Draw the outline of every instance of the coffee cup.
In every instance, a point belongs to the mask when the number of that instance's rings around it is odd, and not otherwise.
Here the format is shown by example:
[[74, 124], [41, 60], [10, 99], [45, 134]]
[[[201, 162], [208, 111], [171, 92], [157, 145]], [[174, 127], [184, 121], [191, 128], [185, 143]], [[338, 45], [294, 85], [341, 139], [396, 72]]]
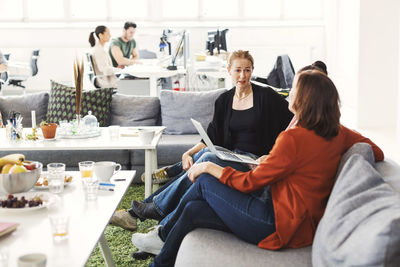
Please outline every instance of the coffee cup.
[[151, 140], [152, 141], [155, 134], [155, 131], [150, 129], [140, 129], [139, 132], [139, 137], [142, 143], [145, 144], [151, 144]]
[[47, 258], [45, 254], [39, 253], [35, 253], [33, 254], [29, 254], [21, 256], [18, 259], [18, 267], [45, 267], [46, 265]]
[[94, 172], [99, 181], [109, 181], [110, 179], [113, 175], [121, 170], [121, 165], [118, 163], [110, 161], [99, 161], [101, 162], [96, 162], [94, 165]]

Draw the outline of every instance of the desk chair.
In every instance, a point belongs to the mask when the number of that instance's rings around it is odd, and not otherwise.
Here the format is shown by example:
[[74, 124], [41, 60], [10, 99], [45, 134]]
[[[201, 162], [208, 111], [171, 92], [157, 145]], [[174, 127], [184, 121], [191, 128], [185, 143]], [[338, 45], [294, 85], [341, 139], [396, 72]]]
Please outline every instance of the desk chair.
[[[23, 68], [30, 68], [31, 72], [30, 75], [26, 74], [22, 74], [22, 75], [15, 73], [10, 73], [10, 75], [8, 83], [10, 85], [18, 86], [24, 88], [26, 87], [21, 83], [27, 80], [29, 78], [37, 75], [38, 71], [37, 61], [38, 59], [40, 50], [33, 50], [32, 53], [31, 59], [29, 63], [24, 63], [18, 64]], [[15, 68], [18, 68], [17, 64]]]
[[93, 57], [90, 53], [86, 53], [87, 65], [88, 66], [86, 72], [88, 75], [90, 81], [93, 85], [96, 88], [100, 88], [100, 87], [97, 82], [97, 77], [95, 71]]

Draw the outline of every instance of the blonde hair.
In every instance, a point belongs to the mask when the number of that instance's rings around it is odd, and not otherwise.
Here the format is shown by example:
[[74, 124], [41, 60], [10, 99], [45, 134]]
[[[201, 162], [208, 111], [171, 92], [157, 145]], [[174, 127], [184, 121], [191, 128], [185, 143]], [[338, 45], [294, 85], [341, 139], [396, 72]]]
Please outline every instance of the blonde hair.
[[232, 66], [233, 61], [237, 59], [246, 59], [250, 61], [253, 69], [254, 69], [254, 60], [252, 56], [249, 51], [240, 50], [236, 50], [231, 54], [229, 59], [228, 64], [229, 67]]

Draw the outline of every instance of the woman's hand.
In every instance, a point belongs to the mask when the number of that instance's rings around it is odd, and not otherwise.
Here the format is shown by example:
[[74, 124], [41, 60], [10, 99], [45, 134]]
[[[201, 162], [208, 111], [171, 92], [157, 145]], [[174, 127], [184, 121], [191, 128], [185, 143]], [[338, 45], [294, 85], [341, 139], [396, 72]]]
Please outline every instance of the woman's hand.
[[192, 167], [193, 163], [193, 159], [191, 155], [188, 154], [190, 153], [185, 152], [182, 156], [182, 166], [185, 171], [189, 170]]
[[266, 160], [268, 156], [269, 155], [264, 155], [260, 157], [257, 159], [257, 162], [261, 163], [262, 162]]
[[189, 169], [188, 173], [188, 177], [191, 182], [192, 180], [192, 183], [196, 183], [195, 182], [198, 176], [202, 174], [207, 172], [207, 169], [209, 162], [200, 162], [202, 163], [197, 163], [195, 164]]
[[[269, 155], [264, 155], [262, 156], [257, 159], [255, 160], [260, 163], [264, 161], [268, 156]], [[253, 170], [259, 165], [254, 164], [250, 164], [249, 162], [248, 167], [252, 170]]]

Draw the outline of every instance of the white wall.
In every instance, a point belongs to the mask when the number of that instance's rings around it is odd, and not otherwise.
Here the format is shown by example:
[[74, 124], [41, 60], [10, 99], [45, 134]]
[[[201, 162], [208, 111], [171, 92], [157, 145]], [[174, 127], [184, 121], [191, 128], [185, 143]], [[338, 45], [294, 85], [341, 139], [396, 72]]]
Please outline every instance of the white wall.
[[331, 28], [331, 32], [336, 35], [335, 44], [327, 52], [329, 59], [333, 61], [332, 77], [338, 87], [342, 100], [343, 107], [347, 114], [348, 122], [355, 127], [364, 128], [387, 128], [395, 130], [399, 120], [399, 109], [400, 103], [398, 95], [399, 91], [399, 14], [400, 2], [396, 0], [341, 0], [335, 1], [337, 13], [335, 18], [331, 18], [336, 26]]
[[[60, 81], [72, 81], [72, 64], [76, 56], [82, 57], [84, 52], [88, 50], [88, 36], [95, 26], [104, 23], [99, 22], [95, 24], [88, 23], [84, 25], [78, 24], [56, 24], [48, 25], [27, 23], [23, 24], [0, 24], [1, 48], [4, 52], [11, 52], [14, 59], [23, 60], [28, 60], [30, 52], [33, 48], [40, 48], [39, 69], [39, 74], [26, 82], [27, 89], [49, 90], [49, 79]], [[324, 25], [313, 23], [308, 24], [303, 22], [283, 25], [240, 25], [240, 23], [224, 26], [230, 29], [228, 37], [228, 48], [231, 52], [236, 49], [249, 49], [255, 58], [255, 75], [266, 75], [271, 69], [278, 54], [288, 53], [291, 58], [296, 70], [308, 64], [317, 59], [325, 60], [325, 44]], [[144, 48], [154, 51], [158, 49], [159, 40], [162, 30], [167, 27], [160, 25], [138, 26], [136, 38], [140, 48]], [[190, 33], [191, 53], [205, 50], [206, 34], [208, 30], [225, 27], [222, 25], [192, 25], [185, 27], [174, 27], [178, 29], [187, 29]], [[120, 33], [123, 23], [108, 24], [112, 34], [117, 37]], [[85, 81], [87, 87], [88, 81]]]

